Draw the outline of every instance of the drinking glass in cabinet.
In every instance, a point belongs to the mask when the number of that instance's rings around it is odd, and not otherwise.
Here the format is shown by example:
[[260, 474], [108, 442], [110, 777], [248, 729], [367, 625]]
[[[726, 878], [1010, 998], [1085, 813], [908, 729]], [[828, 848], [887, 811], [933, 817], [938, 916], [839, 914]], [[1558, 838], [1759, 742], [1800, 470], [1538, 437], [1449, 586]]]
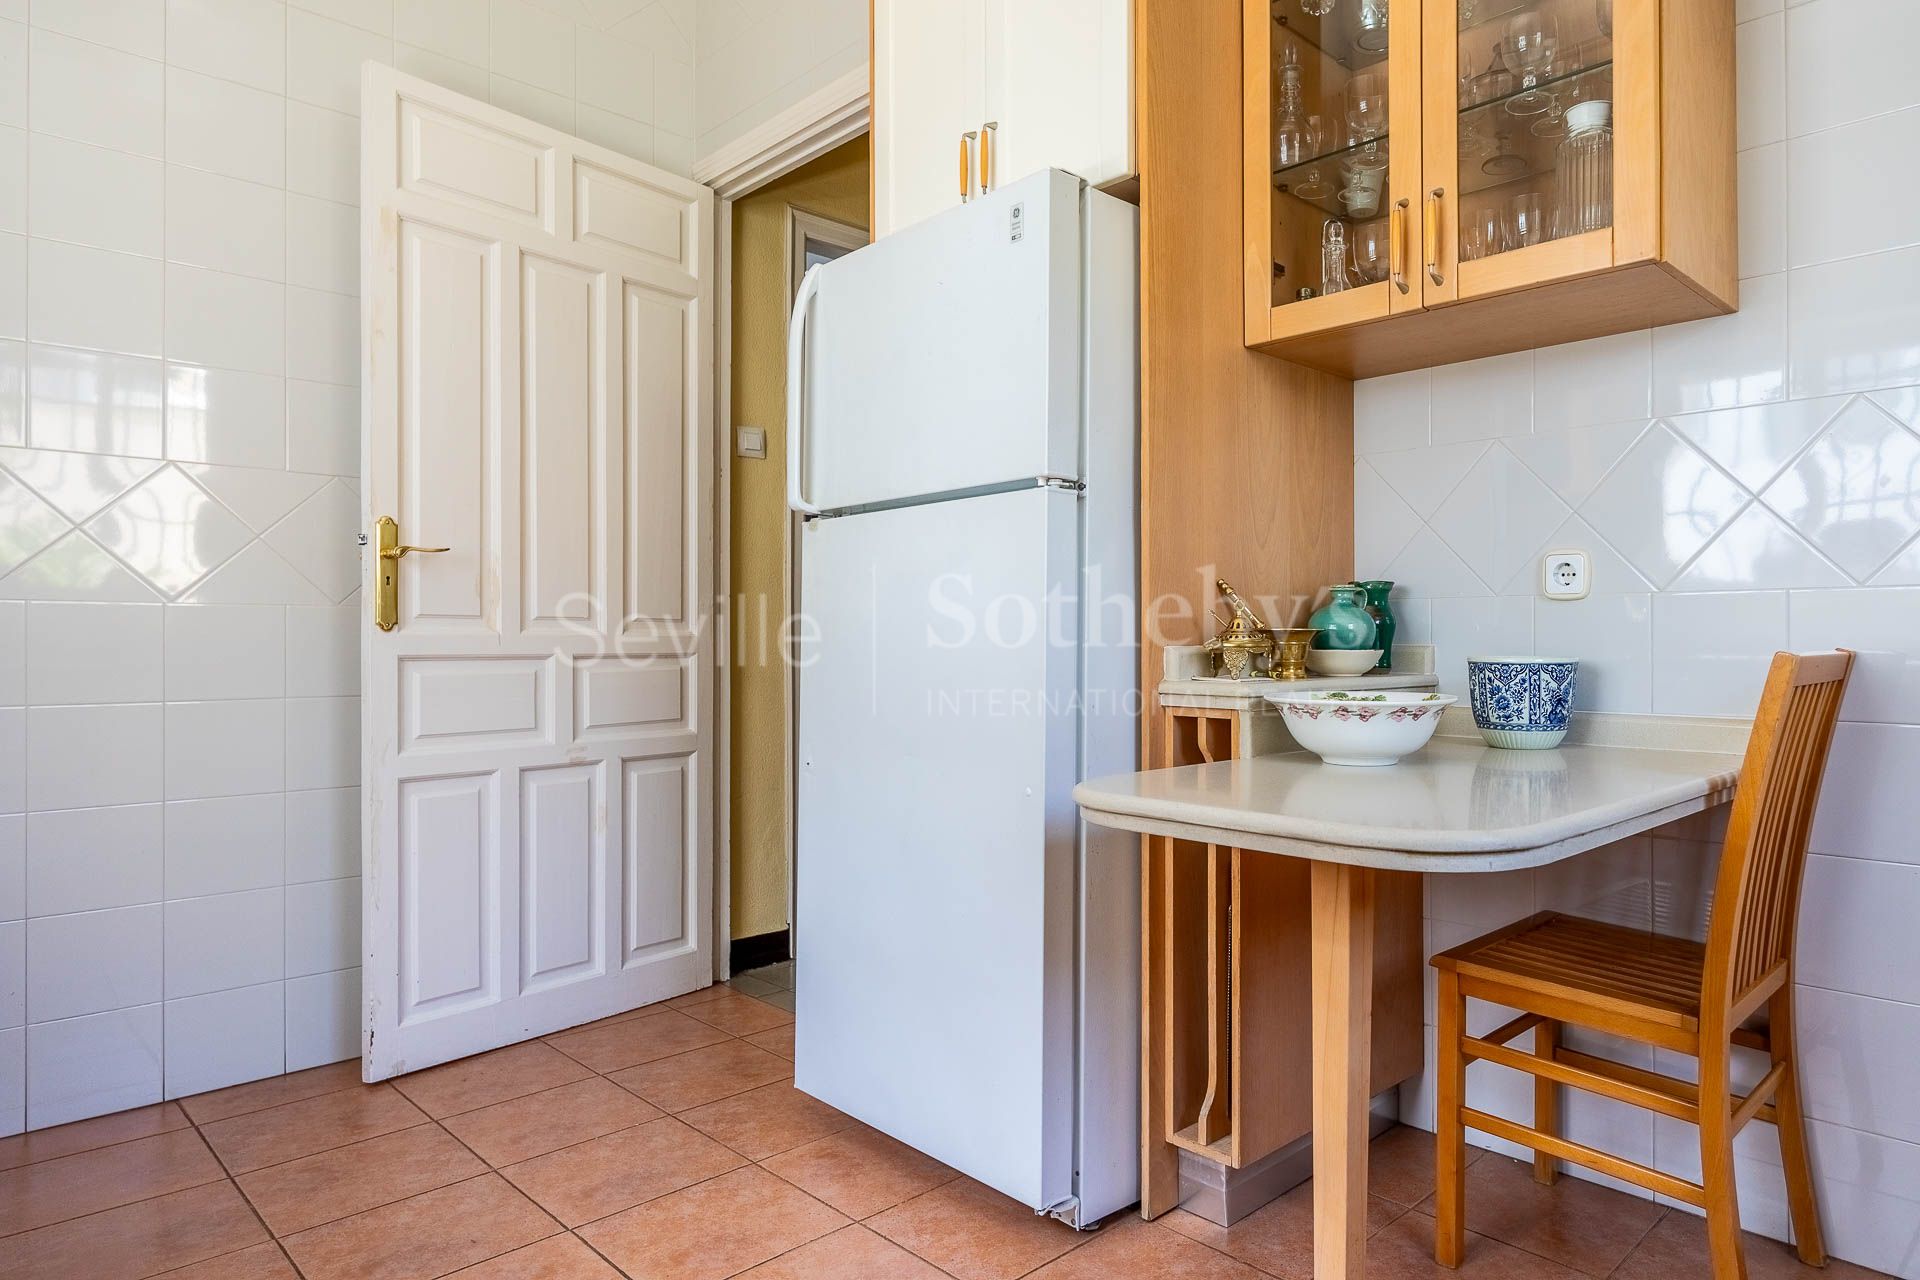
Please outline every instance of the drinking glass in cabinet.
[[1376, 283], [1387, 278], [1390, 266], [1391, 247], [1388, 222], [1384, 220], [1375, 220], [1354, 226], [1351, 231], [1352, 254], [1355, 273], [1363, 283]]
[[1540, 90], [1539, 85], [1548, 74], [1558, 42], [1558, 24], [1554, 14], [1543, 8], [1521, 10], [1509, 18], [1505, 29], [1504, 56], [1520, 78], [1522, 92], [1507, 101], [1507, 110], [1514, 115], [1533, 115], [1545, 110], [1551, 105], [1551, 97]]
[[1509, 247], [1517, 249], [1544, 243], [1549, 237], [1546, 222], [1546, 201], [1539, 192], [1525, 192], [1512, 197], [1510, 203], [1510, 220], [1508, 226]]
[[1461, 256], [1463, 260], [1473, 261], [1502, 252], [1508, 247], [1507, 221], [1503, 212], [1497, 205], [1485, 204], [1463, 216], [1461, 230]]
[[[1303, 129], [1304, 150], [1307, 157], [1318, 157], [1324, 153], [1329, 139], [1325, 117], [1316, 114], [1307, 116]], [[1308, 167], [1294, 190], [1301, 199], [1315, 202], [1325, 199], [1332, 191], [1331, 185], [1325, 179], [1319, 164]]]
[[1372, 54], [1384, 53], [1388, 47], [1388, 20], [1389, 0], [1348, 0], [1348, 36], [1353, 48]]
[[1560, 142], [1555, 155], [1561, 202], [1556, 235], [1576, 235], [1609, 227], [1612, 221], [1612, 152], [1611, 103], [1603, 100], [1591, 100], [1571, 105], [1566, 112], [1567, 136]]
[[1348, 246], [1346, 236], [1346, 225], [1338, 219], [1330, 219], [1323, 225], [1321, 241], [1321, 294], [1328, 295], [1347, 290], [1350, 286], [1348, 270]]

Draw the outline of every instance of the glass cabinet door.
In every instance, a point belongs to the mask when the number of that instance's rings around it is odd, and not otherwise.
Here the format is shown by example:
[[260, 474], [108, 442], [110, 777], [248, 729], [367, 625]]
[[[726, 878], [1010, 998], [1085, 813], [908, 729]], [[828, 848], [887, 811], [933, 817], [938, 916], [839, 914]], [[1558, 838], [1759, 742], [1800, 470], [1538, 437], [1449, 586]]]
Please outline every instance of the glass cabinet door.
[[[1422, 268], [1429, 305], [1605, 269], [1614, 264], [1616, 114], [1615, 109], [1615, 0], [1428, 0], [1424, 132], [1429, 190], [1424, 194]], [[1626, 20], [1636, 22], [1645, 0], [1618, 0]]]
[[1249, 341], [1271, 340], [1364, 322], [1422, 305], [1414, 264], [1421, 154], [1420, 91], [1421, 0], [1246, 0], [1245, 27], [1247, 302]]

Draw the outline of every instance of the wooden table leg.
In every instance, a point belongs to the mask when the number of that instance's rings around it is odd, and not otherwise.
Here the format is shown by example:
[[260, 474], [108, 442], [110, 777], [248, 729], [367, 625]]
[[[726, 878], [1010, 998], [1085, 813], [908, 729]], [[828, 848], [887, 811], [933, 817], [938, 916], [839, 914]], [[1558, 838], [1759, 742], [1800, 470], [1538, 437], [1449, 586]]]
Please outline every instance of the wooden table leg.
[[1311, 872], [1313, 1043], [1313, 1159], [1315, 1280], [1361, 1280], [1365, 1272], [1374, 893], [1374, 874], [1369, 868], [1314, 861]]

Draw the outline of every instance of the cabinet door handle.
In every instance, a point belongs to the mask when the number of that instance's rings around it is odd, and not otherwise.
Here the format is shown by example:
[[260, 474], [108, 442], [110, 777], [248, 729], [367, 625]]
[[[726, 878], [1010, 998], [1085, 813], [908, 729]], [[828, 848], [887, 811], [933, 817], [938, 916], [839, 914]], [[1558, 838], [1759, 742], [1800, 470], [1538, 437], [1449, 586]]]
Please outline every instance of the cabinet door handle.
[[959, 153], [959, 178], [960, 196], [963, 203], [968, 202], [973, 196], [973, 160], [974, 146], [978, 135], [974, 130], [961, 134]]
[[1425, 251], [1427, 271], [1430, 280], [1437, 286], [1444, 285], [1445, 278], [1440, 266], [1444, 187], [1435, 187], [1428, 193], [1426, 205], [1425, 230]]
[[1394, 203], [1390, 211], [1389, 226], [1389, 251], [1390, 275], [1393, 285], [1403, 294], [1410, 293], [1410, 284], [1405, 265], [1406, 259], [1405, 228], [1410, 201], [1403, 197]]
[[980, 193], [984, 194], [994, 188], [995, 183], [993, 165], [993, 144], [997, 134], [998, 122], [986, 122], [981, 126], [979, 145], [978, 184]]

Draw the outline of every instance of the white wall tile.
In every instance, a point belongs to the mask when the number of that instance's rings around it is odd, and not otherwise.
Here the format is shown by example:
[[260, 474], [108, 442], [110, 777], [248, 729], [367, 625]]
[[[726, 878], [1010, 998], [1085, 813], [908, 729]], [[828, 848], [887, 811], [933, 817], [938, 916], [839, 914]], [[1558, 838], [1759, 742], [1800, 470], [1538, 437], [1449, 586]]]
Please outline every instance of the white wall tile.
[[361, 818], [358, 787], [331, 789], [287, 792], [286, 797], [286, 881], [290, 885], [308, 881], [358, 876], [361, 870]]
[[1652, 712], [1652, 597], [1647, 594], [1593, 595], [1577, 602], [1536, 598], [1533, 611], [1535, 651], [1548, 655], [1576, 655], [1580, 661], [1575, 702], [1576, 710], [1595, 712], [1642, 714]]
[[284, 90], [287, 35], [285, 5], [279, 0], [167, 0], [168, 58], [172, 64], [277, 94]]
[[1497, 444], [1485, 452], [1431, 518], [1430, 525], [1484, 582], [1495, 590], [1515, 576], [1544, 546], [1546, 539], [1571, 514], [1568, 506], [1504, 446]]
[[283, 467], [286, 458], [285, 421], [286, 381], [277, 374], [248, 372], [174, 360], [167, 365], [168, 390], [166, 420], [166, 456], [176, 460], [273, 469]]
[[1795, 133], [1807, 133], [1920, 103], [1920, 87], [1913, 78], [1907, 53], [1920, 41], [1920, 11], [1905, 0], [1815, 0], [1790, 8], [1786, 18], [1787, 71], [1786, 86], [1790, 122]]
[[0, 1136], [9, 1136], [24, 1130], [26, 1121], [25, 1098], [25, 1028], [0, 1029]]
[[20, 706], [26, 702], [25, 656], [26, 632], [26, 603], [18, 601], [0, 602], [0, 706]]
[[27, 713], [24, 708], [0, 708], [0, 814], [24, 812], [26, 806], [26, 727]]
[[490, 67], [499, 74], [553, 93], [571, 95], [574, 79], [574, 25], [552, 12], [521, 0], [490, 0]]
[[0, 338], [21, 338], [27, 336], [28, 295], [26, 262], [28, 241], [25, 236], [0, 234]]
[[159, 157], [163, 150], [164, 71], [161, 63], [37, 28], [30, 36], [29, 100], [33, 130], [139, 155]]
[[278, 887], [284, 880], [284, 842], [287, 823], [285, 796], [274, 793], [168, 803], [165, 807], [165, 898], [173, 900]]
[[1439, 367], [1430, 371], [1431, 439], [1434, 444], [1529, 434], [1532, 430], [1533, 394], [1533, 352], [1527, 351]]
[[1430, 519], [1493, 446], [1483, 440], [1462, 443], [1424, 447], [1373, 455], [1362, 461], [1421, 519]]
[[38, 705], [61, 704], [158, 702], [161, 698], [160, 617], [158, 605], [37, 602], [29, 605], [27, 621], [28, 665], [28, 702]]
[[27, 712], [30, 751], [27, 767], [27, 804], [32, 811], [144, 803], [161, 800], [162, 709], [158, 704], [130, 705], [39, 707]]
[[30, 1128], [47, 1127], [156, 1102], [162, 1097], [162, 1009], [157, 1003], [139, 1008], [29, 1026], [26, 1037], [27, 1089], [27, 1123]]
[[[25, 377], [26, 363], [25, 344], [14, 340], [0, 340], [0, 445], [15, 446], [25, 443]], [[9, 306], [22, 306], [24, 301], [23, 293], [15, 295]]]
[[1810, 1117], [1910, 1142], [1920, 1141], [1920, 1091], [1903, 1087], [1920, 1055], [1920, 1007], [1802, 985], [1797, 991], [1798, 1021], [1796, 1029], [1805, 1110]]
[[1435, 665], [1442, 692], [1465, 698], [1468, 659], [1503, 654], [1527, 654], [1535, 651], [1534, 621], [1535, 603], [1531, 598], [1504, 596], [1487, 598], [1443, 598], [1432, 601], [1431, 630], [1435, 654]]
[[46, 917], [27, 921], [27, 1006], [30, 1023], [47, 1022], [147, 1004], [159, 999], [161, 984], [161, 907], [156, 904]]
[[42, 917], [156, 903], [162, 899], [162, 813], [158, 804], [104, 808], [74, 809], [32, 814], [25, 819], [27, 864], [26, 905], [29, 916]]
[[[655, 61], [648, 52], [599, 32], [582, 28], [577, 33], [576, 63], [578, 78], [577, 94], [580, 102], [635, 120], [651, 122], [654, 117]], [[687, 112], [691, 111], [691, 85], [685, 95]]]
[[176, 165], [168, 169], [166, 199], [166, 255], [169, 261], [276, 281], [284, 278], [284, 253], [286, 234], [286, 194], [279, 188]]
[[1771, 402], [1787, 395], [1787, 283], [1783, 276], [1766, 276], [1741, 281], [1740, 310], [1735, 314], [1659, 328], [1653, 332], [1653, 413], [1666, 415]]
[[27, 180], [28, 134], [19, 128], [0, 126], [0, 232], [25, 233], [27, 229], [29, 194]]
[[1634, 419], [1645, 420], [1649, 415], [1651, 375], [1651, 333], [1645, 330], [1537, 350], [1534, 354], [1534, 391], [1533, 428], [1537, 433]]
[[1920, 829], [1920, 789], [1910, 785], [1920, 774], [1920, 726], [1843, 722], [1836, 729], [1809, 847], [1820, 853], [1920, 865], [1920, 843], [1913, 834]]
[[32, 19], [34, 25], [151, 59], [163, 58], [165, 49], [165, 0], [37, 0], [33, 6]]
[[1802, 651], [1846, 647], [1858, 652], [1842, 713], [1843, 719], [1910, 724], [1920, 723], [1920, 631], [1914, 623], [1920, 616], [1920, 588], [1882, 588], [1878, 589], [1791, 593], [1791, 646]]
[[1421, 524], [1420, 518], [1366, 459], [1356, 460], [1354, 531], [1356, 576], [1365, 578], [1385, 569]]
[[28, 228], [34, 236], [127, 253], [158, 257], [162, 247], [162, 227], [159, 217], [164, 167], [159, 161], [39, 133], [31, 135], [29, 150], [32, 178], [30, 186], [22, 179], [20, 190], [26, 201]]
[[485, 66], [470, 64], [418, 46], [396, 42], [394, 65], [402, 71], [458, 93], [484, 101], [488, 101], [491, 91], [491, 78]]
[[284, 323], [285, 289], [281, 284], [171, 263], [166, 266], [167, 315], [166, 320], [166, 354], [173, 359], [273, 375], [281, 374], [285, 367], [287, 339]]
[[1846, 391], [1906, 386], [1920, 381], [1920, 273], [1920, 248], [1910, 248], [1791, 271], [1788, 340], [1792, 363], [1792, 394], [1800, 398]]
[[357, 877], [289, 885], [286, 890], [286, 977], [294, 978], [349, 968], [359, 963], [361, 946], [361, 880]]
[[[160, 355], [162, 338], [162, 264], [156, 260], [36, 239], [29, 243], [29, 285], [27, 291], [27, 335], [37, 342], [140, 355]], [[97, 305], [103, 297], [115, 300], [111, 308]]]
[[1750, 494], [1660, 423], [1641, 436], [1581, 506], [1580, 515], [1641, 574], [1662, 588], [1750, 501]]
[[360, 972], [359, 968], [286, 981], [286, 1070], [295, 1071], [357, 1057], [360, 1053]]
[[1786, 74], [1785, 21], [1781, 14], [1776, 13], [1738, 24], [1735, 34], [1737, 75], [1736, 144], [1740, 150], [1779, 141], [1786, 133]]
[[346, 385], [358, 385], [360, 367], [358, 302], [355, 298], [317, 290], [288, 287], [285, 300], [285, 332], [288, 375], [293, 378]]
[[1852, 580], [1768, 507], [1756, 501], [1740, 512], [1671, 585], [1677, 591], [1698, 591], [1779, 588], [1822, 588], [1848, 585]]
[[[166, 74], [166, 155], [171, 165], [185, 165], [255, 182], [277, 185], [313, 161], [306, 134], [297, 126], [298, 118], [284, 97], [170, 65]], [[289, 163], [290, 142], [295, 159]]]
[[286, 611], [286, 693], [292, 697], [319, 697], [358, 696], [360, 689], [360, 639], [361, 611], [356, 605], [323, 608], [295, 607]]
[[[575, 133], [581, 138], [612, 150], [626, 157], [644, 162], [655, 162], [655, 126], [578, 102], [575, 111]], [[683, 169], [676, 167], [670, 172], [683, 173]]]
[[489, 76], [488, 100], [492, 105], [558, 129], [571, 132], [575, 126], [573, 98], [497, 74]]
[[29, 32], [23, 21], [0, 21], [0, 124], [24, 128], [28, 120], [28, 79], [29, 59], [28, 44]]
[[286, 158], [286, 184], [289, 191], [351, 203], [358, 201], [358, 122], [354, 116], [303, 102], [288, 101], [285, 108]]
[[13, 921], [23, 919], [26, 913], [26, 815], [20, 814], [0, 815], [0, 921]]
[[294, 470], [339, 475], [358, 476], [360, 469], [359, 393], [354, 387], [291, 379], [287, 384], [288, 466]]
[[1920, 1203], [1905, 1190], [1920, 1183], [1920, 1146], [1840, 1126], [1814, 1122], [1808, 1126], [1811, 1163], [1815, 1170], [1824, 1237], [1830, 1254], [1894, 1275], [1913, 1268], [1915, 1239], [1920, 1239]]
[[488, 22], [476, 19], [473, 9], [474, 0], [396, 0], [394, 21], [396, 38], [448, 57], [484, 67], [488, 60]]
[[1667, 420], [1670, 427], [1752, 491], [1760, 493], [1819, 431], [1848, 404], [1845, 396], [1810, 400], [1798, 400], [1678, 416]]
[[347, 787], [360, 781], [360, 705], [358, 697], [337, 698], [289, 698], [286, 702], [286, 783], [288, 790]]
[[360, 107], [361, 65], [365, 60], [392, 62], [392, 39], [294, 8], [287, 14], [287, 92], [290, 98], [357, 115]]
[[1920, 865], [1814, 855], [1808, 859], [1803, 885], [1795, 966], [1798, 983], [1915, 1005], [1920, 1003], [1920, 932], [1910, 926], [1920, 915]]
[[260, 793], [283, 790], [285, 774], [282, 747], [285, 725], [284, 704], [278, 699], [169, 703], [166, 708], [166, 798], [172, 800]]
[[277, 1074], [285, 1068], [284, 984], [273, 982], [170, 1001], [164, 1005], [166, 1056], [164, 1077], [166, 1097], [177, 1098]]
[[1774, 652], [1787, 647], [1787, 593], [1762, 591], [1705, 594], [1661, 593], [1653, 599], [1654, 705], [1664, 714], [1752, 717]]
[[166, 643], [165, 698], [176, 702], [274, 698], [285, 693], [286, 611], [279, 605], [171, 605], [166, 607]]
[[284, 977], [284, 890], [274, 888], [173, 901], [165, 904], [165, 987], [168, 1000], [249, 985]]
[[1788, 187], [1787, 143], [1776, 143], [1744, 151], [1738, 154], [1738, 196], [1739, 276], [1743, 279], [1778, 273], [1787, 269], [1787, 202], [1779, 194]]
[[296, 194], [288, 199], [285, 251], [285, 273], [289, 284], [357, 296], [359, 289], [359, 231], [358, 210], [353, 206]]
[[294, 7], [305, 9], [340, 22], [359, 27], [379, 35], [392, 36], [395, 18], [395, 0], [290, 0]]
[[0, 923], [0, 1030], [24, 1026], [26, 1022], [26, 925], [23, 920]]
[[1920, 240], [1920, 220], [1912, 213], [1920, 203], [1920, 180], [1905, 166], [1885, 163], [1886, 157], [1920, 151], [1920, 108], [1911, 108], [1790, 140], [1788, 144], [1788, 167], [1779, 191], [1785, 195], [1789, 266], [1799, 267], [1911, 245]]

